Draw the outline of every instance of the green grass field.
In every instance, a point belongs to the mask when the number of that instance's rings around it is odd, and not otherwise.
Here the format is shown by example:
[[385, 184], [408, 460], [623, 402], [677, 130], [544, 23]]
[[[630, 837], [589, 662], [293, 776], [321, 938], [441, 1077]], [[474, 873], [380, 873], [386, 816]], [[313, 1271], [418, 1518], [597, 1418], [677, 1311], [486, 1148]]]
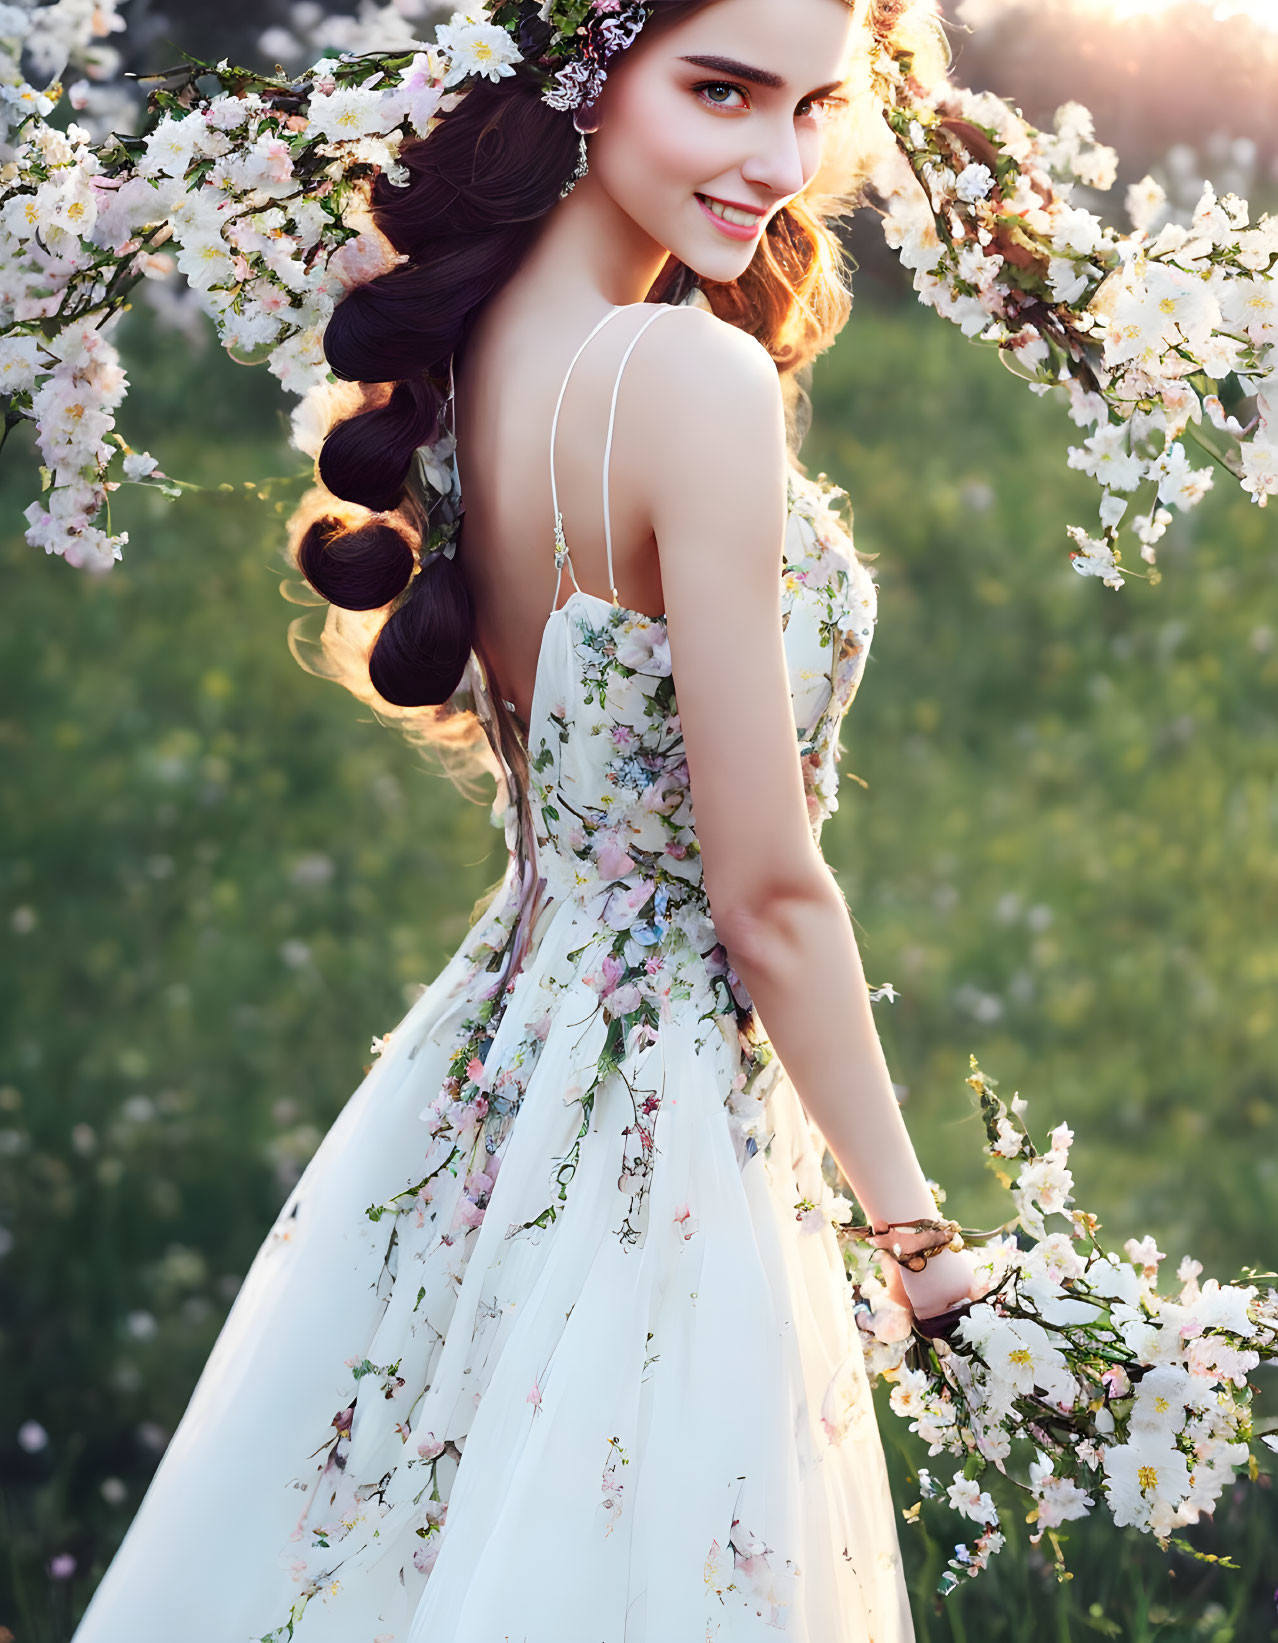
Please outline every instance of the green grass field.
[[[126, 435], [176, 476], [209, 487], [175, 504], [123, 487], [112, 517], [132, 532], [124, 563], [98, 579], [26, 547], [18, 529], [35, 467], [21, 429], [0, 460], [6, 612], [0, 651], [5, 965], [0, 1000], [0, 1221], [13, 1239], [1, 1262], [0, 1619], [22, 1643], [63, 1643], [139, 1500], [246, 1268], [291, 1183], [372, 1059], [369, 1049], [456, 946], [505, 857], [485, 804], [470, 803], [355, 701], [299, 670], [286, 648], [279, 517], [300, 491], [305, 463], [284, 439], [287, 405], [271, 377], [128, 318]], [[983, 1161], [967, 1058], [1028, 1100], [1033, 1133], [1071, 1124], [1077, 1203], [1098, 1213], [1111, 1246], [1152, 1232], [1171, 1269], [1189, 1252], [1221, 1279], [1278, 1263], [1278, 515], [1257, 509], [1226, 480], [1159, 545], [1163, 581], [1111, 590], [1072, 572], [1064, 525], [1093, 523], [1098, 492], [1064, 460], [1076, 431], [1059, 402], [1037, 399], [990, 355], [912, 304], [885, 306], [866, 295], [815, 379], [816, 421], [803, 458], [852, 492], [858, 546], [875, 553], [881, 615], [864, 681], [844, 731], [842, 804], [823, 838], [853, 911], [869, 978], [902, 994], [875, 1007], [918, 1151], [964, 1225], [994, 1225], [1012, 1208]], [[1278, 1637], [1278, 1502], [1266, 1475], [1225, 1492], [1214, 1520], [1177, 1533], [1240, 1567], [1220, 1568], [1094, 1519], [1059, 1534], [1071, 1580], [1057, 1581], [1050, 1548], [1016, 1537], [985, 1574], [943, 1601], [932, 1594], [962, 1522], [929, 1503], [902, 1535], [922, 1643], [1104, 1638], [1256, 1643]], [[881, 1419], [900, 1508], [918, 1500], [915, 1467], [933, 1463], [882, 1400]], [[1278, 1418], [1278, 1379], [1260, 1372], [1259, 1415]], [[70, 1579], [51, 1579], [48, 1561], [69, 1552], [78, 1562]], [[262, 501], [243, 483], [292, 474]], [[42, 1448], [17, 1441], [29, 1421], [48, 1431]]]

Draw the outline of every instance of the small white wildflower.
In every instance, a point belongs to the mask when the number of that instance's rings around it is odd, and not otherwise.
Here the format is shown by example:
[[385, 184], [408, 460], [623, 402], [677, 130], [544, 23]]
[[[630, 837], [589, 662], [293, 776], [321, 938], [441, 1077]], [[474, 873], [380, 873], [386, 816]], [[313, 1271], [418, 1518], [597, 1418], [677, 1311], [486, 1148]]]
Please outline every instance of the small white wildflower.
[[955, 192], [958, 198], [969, 203], [986, 198], [990, 193], [994, 183], [994, 175], [988, 167], [983, 164], [972, 162], [959, 174], [955, 187]]
[[481, 75], [493, 81], [514, 74], [514, 65], [523, 59], [508, 31], [499, 26], [486, 23], [472, 23], [464, 21], [461, 13], [454, 13], [452, 21], [436, 28], [436, 37], [439, 47], [448, 54], [450, 61], [443, 83], [447, 88], [473, 75]]

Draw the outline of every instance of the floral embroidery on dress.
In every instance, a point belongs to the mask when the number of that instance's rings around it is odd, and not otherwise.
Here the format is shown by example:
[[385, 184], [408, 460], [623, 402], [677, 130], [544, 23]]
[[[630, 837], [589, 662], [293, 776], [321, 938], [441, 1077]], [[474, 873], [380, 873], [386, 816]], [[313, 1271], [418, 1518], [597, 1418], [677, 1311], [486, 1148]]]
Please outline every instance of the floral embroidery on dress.
[[[706, 895], [665, 623], [579, 591], [553, 614], [546, 641], [551, 656], [527, 735], [527, 792], [508, 770], [499, 824], [512, 843], [520, 801], [532, 819], [534, 860], [519, 864], [463, 949], [449, 1013], [436, 1041], [447, 1054], [447, 1073], [421, 1110], [424, 1143], [401, 1188], [364, 1210], [369, 1223], [387, 1232], [378, 1291], [389, 1307], [398, 1281], [417, 1286], [408, 1313], [415, 1357], [385, 1357], [361, 1342], [347, 1362], [351, 1384], [328, 1434], [316, 1433], [315, 1474], [285, 1558], [299, 1594], [290, 1616], [262, 1643], [290, 1640], [310, 1597], [336, 1597], [345, 1560], [389, 1531], [396, 1502], [411, 1513], [412, 1568], [429, 1577], [446, 1541], [449, 1492], [465, 1450], [465, 1429], [417, 1430], [444, 1342], [447, 1306], [408, 1263], [443, 1275], [455, 1297], [487, 1219], [509, 1147], [551, 1036], [567, 1033], [590, 1049], [549, 1097], [570, 1115], [568, 1143], [541, 1181], [528, 1182], [517, 1217], [498, 1229], [506, 1248], [546, 1237], [569, 1203], [592, 1125], [606, 1101], [621, 1212], [610, 1232], [628, 1250], [645, 1246], [666, 1099], [662, 1031], [675, 1017], [694, 1024], [696, 1051], [712, 1063], [738, 1167], [772, 1150], [772, 1101], [782, 1067], [717, 934]], [[876, 588], [838, 515], [839, 489], [791, 470], [783, 571], [783, 613], [798, 741], [813, 835], [837, 807], [839, 730], [862, 677], [877, 617]], [[767, 1627], [785, 1631], [800, 1570], [734, 1513], [704, 1559], [705, 1591], [721, 1606], [742, 1604]], [[818, 1418], [828, 1442], [840, 1445], [874, 1419], [861, 1362], [854, 1352], [832, 1381]], [[630, 1482], [644, 1458], [609, 1431], [602, 1434], [597, 1533], [605, 1540], [625, 1524]], [[582, 939], [549, 966], [534, 964], [544, 927], [521, 929], [527, 871], [545, 881], [540, 906], [576, 919]], [[477, 1405], [487, 1367], [512, 1320], [496, 1281], [465, 1325]], [[361, 1415], [395, 1403], [394, 1457], [377, 1477], [354, 1476], [348, 1466]], [[661, 1225], [673, 1256], [696, 1265], [702, 1234], [697, 1202], [682, 1198]], [[798, 1219], [818, 1233], [844, 1219], [846, 1202], [827, 1190], [794, 1206]], [[542, 1420], [551, 1385], [538, 1373], [526, 1397], [528, 1422]], [[373, 1043], [382, 1058], [403, 1049], [396, 1031]], [[643, 1380], [661, 1358], [649, 1334]]]
[[605, 1535], [611, 1534], [622, 1512], [625, 1487], [622, 1477], [622, 1469], [629, 1464], [629, 1458], [617, 1437], [608, 1439], [608, 1457], [603, 1470], [602, 1483], [602, 1508], [607, 1520]]
[[788, 1621], [799, 1571], [791, 1559], [780, 1560], [769, 1545], [734, 1516], [726, 1545], [721, 1547], [717, 1539], [712, 1541], [705, 1560], [703, 1577], [708, 1595], [718, 1599], [725, 1608], [731, 1602], [743, 1603], [769, 1627], [784, 1631]]

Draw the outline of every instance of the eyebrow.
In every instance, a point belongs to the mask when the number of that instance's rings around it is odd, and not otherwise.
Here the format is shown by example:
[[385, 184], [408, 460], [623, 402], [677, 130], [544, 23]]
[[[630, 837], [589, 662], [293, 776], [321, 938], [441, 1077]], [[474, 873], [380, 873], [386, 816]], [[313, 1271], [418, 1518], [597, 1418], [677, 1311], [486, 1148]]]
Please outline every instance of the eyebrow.
[[[713, 55], [691, 55], [682, 57], [682, 61], [772, 89], [784, 90], [786, 83], [784, 78], [771, 71], [751, 66], [732, 59]], [[840, 88], [845, 82], [838, 80], [820, 87], [808, 95], [816, 97]]]

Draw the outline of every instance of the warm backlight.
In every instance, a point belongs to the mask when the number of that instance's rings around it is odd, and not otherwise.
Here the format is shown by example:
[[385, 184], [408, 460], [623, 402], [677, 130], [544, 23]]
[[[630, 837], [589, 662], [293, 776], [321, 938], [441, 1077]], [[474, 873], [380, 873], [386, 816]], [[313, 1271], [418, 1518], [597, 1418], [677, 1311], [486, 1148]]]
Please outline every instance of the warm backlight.
[[[1196, 0], [1202, 9], [1219, 22], [1241, 17], [1264, 24], [1278, 31], [1278, 0]], [[1084, 0], [1078, 9], [1104, 13], [1116, 20], [1159, 15], [1177, 9], [1184, 0]]]
[[1187, 5], [1193, 6], [1214, 20], [1223, 23], [1233, 19], [1245, 19], [1269, 28], [1278, 34], [1278, 0], [958, 0], [959, 20], [977, 28], [1020, 12], [1065, 13], [1084, 18], [1122, 21], [1146, 18], [1157, 20]]

